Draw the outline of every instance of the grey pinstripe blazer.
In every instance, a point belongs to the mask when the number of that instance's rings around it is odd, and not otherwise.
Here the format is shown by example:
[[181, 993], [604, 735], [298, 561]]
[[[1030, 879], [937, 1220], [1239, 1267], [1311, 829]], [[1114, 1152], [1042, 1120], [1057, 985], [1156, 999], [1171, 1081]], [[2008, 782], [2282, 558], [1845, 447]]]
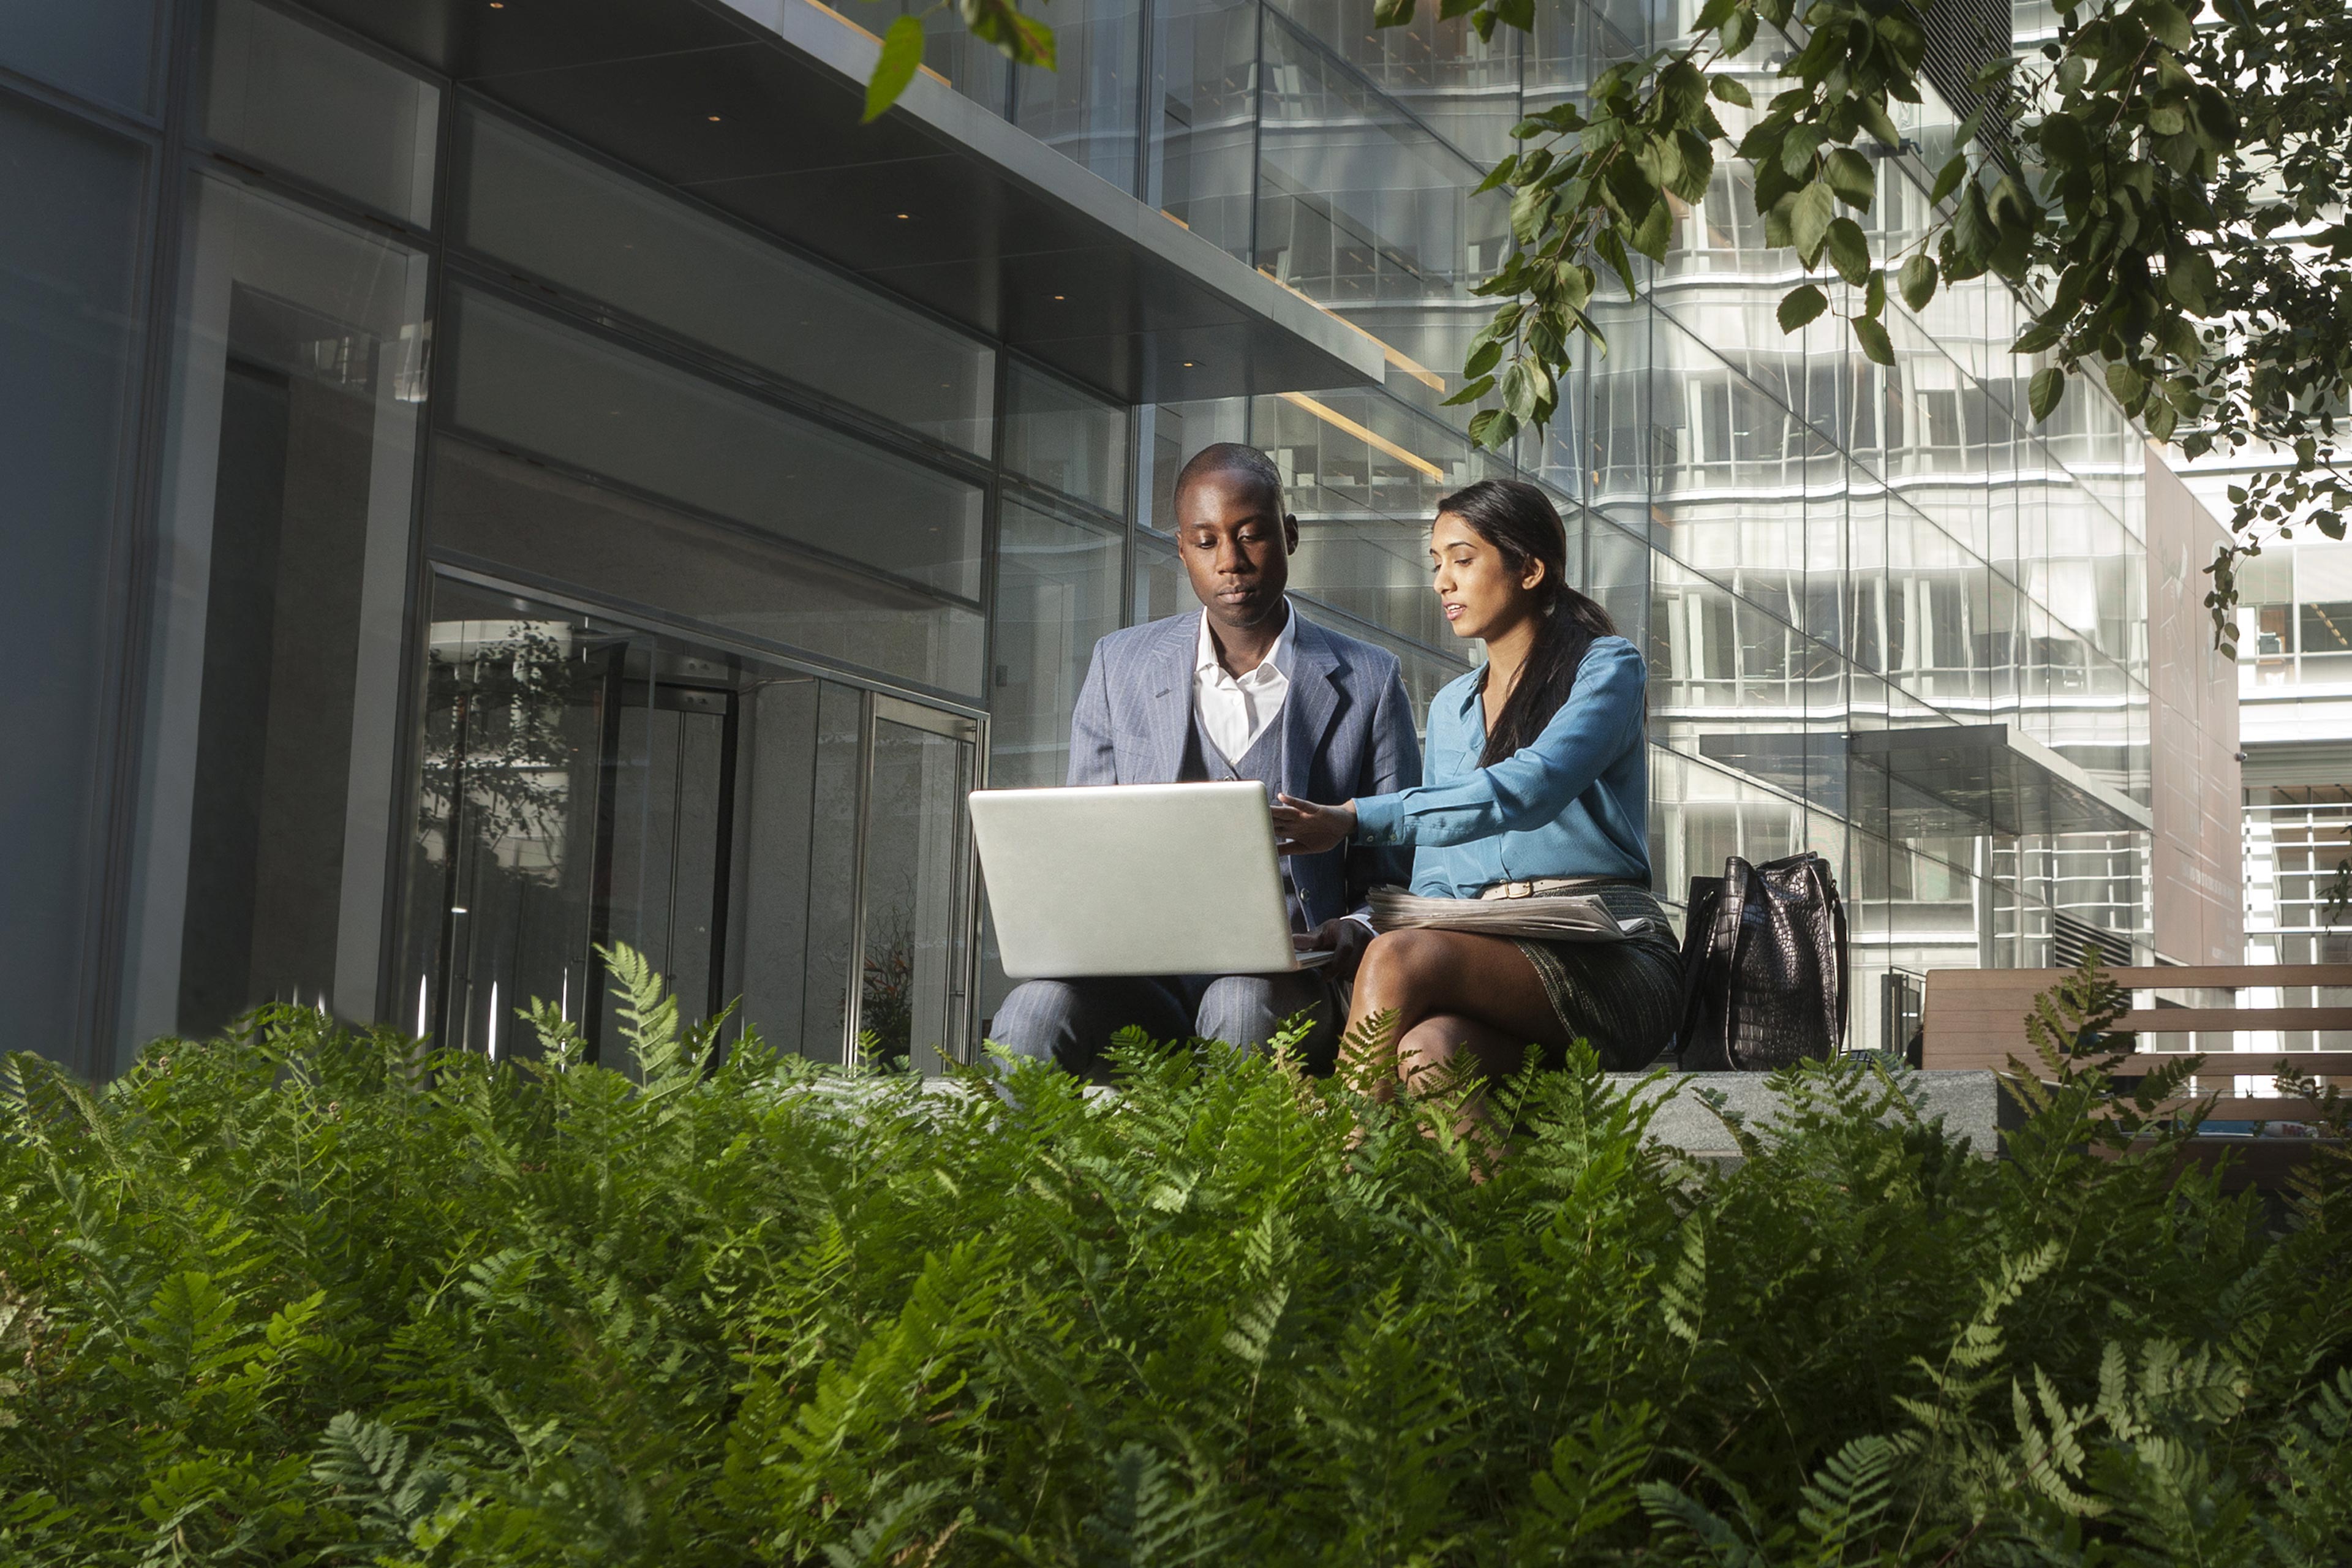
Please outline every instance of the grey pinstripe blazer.
[[[1423, 781], [1420, 746], [1395, 654], [1318, 626], [1298, 614], [1296, 602], [1295, 660], [1280, 721], [1286, 728], [1283, 780], [1268, 781], [1295, 797], [1329, 804], [1417, 785]], [[1192, 692], [1202, 611], [1196, 610], [1108, 635], [1097, 643], [1074, 712], [1067, 784], [1073, 785], [1178, 782], [1192, 721]], [[1310, 922], [1318, 923], [1360, 908], [1370, 886], [1411, 881], [1410, 851], [1353, 845], [1292, 860], [1289, 866]]]

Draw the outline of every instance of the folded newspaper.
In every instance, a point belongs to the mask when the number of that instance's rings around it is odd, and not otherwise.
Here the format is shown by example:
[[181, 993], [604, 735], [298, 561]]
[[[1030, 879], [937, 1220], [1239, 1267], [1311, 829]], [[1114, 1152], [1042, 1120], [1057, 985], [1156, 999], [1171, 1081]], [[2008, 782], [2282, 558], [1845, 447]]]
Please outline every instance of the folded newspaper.
[[1398, 888], [1378, 888], [1370, 893], [1370, 916], [1376, 931], [1420, 928], [1558, 941], [1619, 942], [1657, 925], [1647, 917], [1620, 921], [1610, 914], [1598, 898], [1587, 895], [1562, 894], [1490, 900], [1418, 897]]

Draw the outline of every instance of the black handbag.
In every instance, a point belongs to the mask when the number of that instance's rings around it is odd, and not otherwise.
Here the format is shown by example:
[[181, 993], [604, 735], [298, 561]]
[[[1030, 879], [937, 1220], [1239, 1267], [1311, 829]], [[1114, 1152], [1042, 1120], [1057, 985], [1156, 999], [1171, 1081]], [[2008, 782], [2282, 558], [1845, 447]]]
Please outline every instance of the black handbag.
[[1684, 1010], [1677, 1043], [1683, 1070], [1769, 1071], [1803, 1059], [1825, 1059], [1843, 1046], [1848, 1025], [1848, 942], [1843, 907], [1827, 863], [1818, 854], [1808, 852], [1757, 866], [1735, 856], [1727, 860], [1723, 877], [1691, 879], [1682, 955]]

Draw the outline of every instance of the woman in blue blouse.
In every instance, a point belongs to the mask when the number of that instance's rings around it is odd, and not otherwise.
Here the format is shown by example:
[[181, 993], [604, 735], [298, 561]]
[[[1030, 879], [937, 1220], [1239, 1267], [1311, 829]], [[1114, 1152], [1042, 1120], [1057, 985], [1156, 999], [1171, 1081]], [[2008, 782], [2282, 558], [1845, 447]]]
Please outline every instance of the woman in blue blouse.
[[1434, 585], [1454, 636], [1483, 640], [1487, 661], [1438, 692], [1428, 718], [1423, 786], [1328, 807], [1283, 797], [1275, 813], [1284, 853], [1318, 852], [1347, 839], [1416, 847], [1412, 890], [1421, 896], [1487, 899], [1590, 893], [1635, 932], [1624, 942], [1549, 942], [1420, 929], [1386, 932], [1371, 941], [1355, 978], [1349, 1029], [1383, 1009], [1395, 1011], [1400, 1069], [1410, 1077], [1469, 1052], [1486, 1074], [1515, 1072], [1531, 1042], [1558, 1063], [1570, 1039], [1587, 1038], [1612, 1071], [1641, 1068], [1663, 1051], [1679, 1017], [1679, 952], [1649, 882], [1644, 661], [1600, 605], [1568, 584], [1565, 530], [1549, 499], [1529, 484], [1488, 479], [1443, 499], [1430, 540]]

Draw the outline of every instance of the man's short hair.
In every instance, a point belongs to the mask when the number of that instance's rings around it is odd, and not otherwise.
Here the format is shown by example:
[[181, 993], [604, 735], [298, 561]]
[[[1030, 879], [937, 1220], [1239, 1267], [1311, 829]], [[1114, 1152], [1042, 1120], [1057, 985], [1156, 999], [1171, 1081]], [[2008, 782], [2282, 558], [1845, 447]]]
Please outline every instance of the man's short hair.
[[1278, 517], [1284, 510], [1283, 481], [1276, 465], [1262, 450], [1238, 442], [1218, 442], [1204, 447], [1185, 463], [1176, 479], [1171, 500], [1180, 500], [1189, 485], [1212, 476], [1239, 475], [1264, 487]]

